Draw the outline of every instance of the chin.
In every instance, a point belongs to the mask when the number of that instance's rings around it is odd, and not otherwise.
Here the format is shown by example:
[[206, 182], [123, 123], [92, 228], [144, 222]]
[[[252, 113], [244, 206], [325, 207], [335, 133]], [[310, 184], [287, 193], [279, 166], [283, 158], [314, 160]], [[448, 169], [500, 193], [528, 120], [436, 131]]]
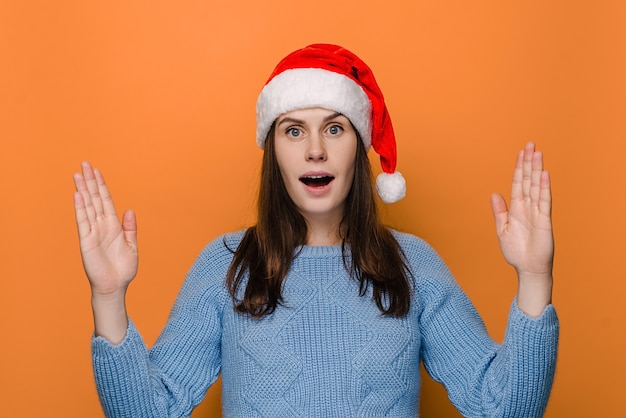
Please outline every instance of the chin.
[[305, 205], [298, 205], [298, 208], [301, 214], [305, 217], [313, 217], [317, 219], [328, 217], [330, 221], [330, 219], [334, 219], [337, 217], [343, 217], [343, 205], [314, 204], [307, 204]]

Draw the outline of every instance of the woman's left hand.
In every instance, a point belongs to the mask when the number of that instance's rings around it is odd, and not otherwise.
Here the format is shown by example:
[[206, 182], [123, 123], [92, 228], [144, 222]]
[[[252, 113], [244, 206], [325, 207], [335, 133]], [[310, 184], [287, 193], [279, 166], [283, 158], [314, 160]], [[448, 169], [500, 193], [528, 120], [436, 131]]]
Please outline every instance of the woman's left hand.
[[554, 243], [551, 216], [551, 197], [550, 178], [548, 172], [543, 170], [543, 157], [541, 152], [535, 150], [535, 144], [530, 141], [518, 155], [513, 178], [510, 204], [509, 208], [500, 194], [492, 194], [491, 203], [501, 249], [506, 261], [516, 269], [519, 281], [518, 295], [518, 305], [523, 311], [532, 316], [539, 316], [547, 304], [551, 303], [552, 281], [552, 270], [554, 250]]

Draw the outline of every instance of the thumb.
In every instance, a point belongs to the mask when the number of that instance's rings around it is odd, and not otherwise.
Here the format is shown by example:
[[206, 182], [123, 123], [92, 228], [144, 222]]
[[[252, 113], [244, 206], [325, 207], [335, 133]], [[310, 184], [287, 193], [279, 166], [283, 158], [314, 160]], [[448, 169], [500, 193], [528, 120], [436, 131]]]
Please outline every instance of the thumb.
[[130, 246], [137, 252], [137, 227], [136, 216], [133, 210], [128, 210], [124, 212], [122, 219], [122, 226], [124, 234], [125, 239]]
[[508, 210], [507, 205], [505, 200], [501, 195], [497, 193], [493, 193], [491, 196], [491, 205], [494, 218], [496, 225], [496, 229], [499, 234], [503, 229], [508, 222]]

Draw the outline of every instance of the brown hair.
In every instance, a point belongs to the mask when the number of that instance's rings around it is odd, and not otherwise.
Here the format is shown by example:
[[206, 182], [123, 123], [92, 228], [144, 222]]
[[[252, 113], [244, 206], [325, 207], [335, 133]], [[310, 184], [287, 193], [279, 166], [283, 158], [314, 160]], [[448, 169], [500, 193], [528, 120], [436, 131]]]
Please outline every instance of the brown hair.
[[[265, 143], [258, 200], [258, 217], [256, 226], [247, 229], [242, 240], [234, 253], [234, 257], [227, 273], [226, 283], [237, 311], [259, 318], [272, 313], [282, 302], [282, 286], [295, 256], [294, 252], [297, 247], [306, 244], [307, 228], [306, 222], [289, 196], [283, 181], [274, 150], [274, 127], [272, 126]], [[340, 230], [343, 234], [342, 250], [345, 266], [349, 273], [359, 281], [361, 297], [365, 294], [369, 286], [373, 286], [373, 297], [378, 307], [384, 315], [403, 317], [409, 312], [411, 296], [410, 274], [401, 248], [389, 229], [380, 223], [374, 194], [373, 177], [367, 153], [357, 132], [357, 149], [354, 180], [346, 199]], [[237, 295], [247, 272], [249, 276], [242, 299]], [[348, 244], [351, 252], [351, 263], [347, 262], [346, 249]]]

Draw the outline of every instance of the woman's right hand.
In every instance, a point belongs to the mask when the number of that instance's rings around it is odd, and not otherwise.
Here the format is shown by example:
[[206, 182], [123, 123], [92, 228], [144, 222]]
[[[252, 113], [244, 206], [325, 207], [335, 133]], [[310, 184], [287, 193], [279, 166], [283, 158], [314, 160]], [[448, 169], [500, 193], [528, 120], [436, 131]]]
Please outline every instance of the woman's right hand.
[[107, 298], [124, 295], [128, 285], [136, 275], [138, 263], [136, 218], [132, 211], [126, 211], [120, 223], [110, 194], [101, 173], [87, 162], [82, 162], [82, 173], [75, 173], [74, 180], [76, 191], [74, 197], [75, 210], [83, 265], [91, 286], [93, 296]]
[[126, 291], [130, 282], [134, 279], [138, 266], [136, 218], [132, 211], [125, 212], [120, 223], [111, 197], [102, 175], [98, 170], [94, 170], [88, 162], [83, 162], [82, 172], [74, 175], [75, 188], [74, 201], [81, 253], [84, 268], [91, 286], [95, 334], [105, 338], [114, 344], [120, 343], [126, 334], [128, 323], [125, 302]]

